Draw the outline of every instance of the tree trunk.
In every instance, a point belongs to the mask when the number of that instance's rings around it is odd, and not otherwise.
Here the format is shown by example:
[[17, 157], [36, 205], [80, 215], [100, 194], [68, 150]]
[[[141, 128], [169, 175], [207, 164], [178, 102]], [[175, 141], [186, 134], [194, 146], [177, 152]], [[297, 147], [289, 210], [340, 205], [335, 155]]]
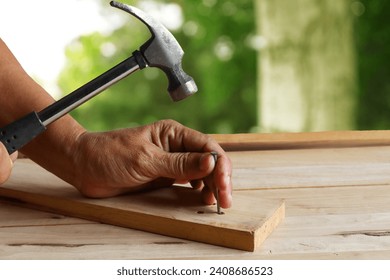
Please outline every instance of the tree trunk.
[[259, 123], [261, 131], [313, 131], [353, 129], [355, 125], [356, 82], [355, 51], [353, 35], [353, 15], [350, 8], [351, 0], [328, 1], [324, 0], [296, 0], [292, 1], [278, 0], [255, 0], [260, 47], [258, 64], [259, 96]]

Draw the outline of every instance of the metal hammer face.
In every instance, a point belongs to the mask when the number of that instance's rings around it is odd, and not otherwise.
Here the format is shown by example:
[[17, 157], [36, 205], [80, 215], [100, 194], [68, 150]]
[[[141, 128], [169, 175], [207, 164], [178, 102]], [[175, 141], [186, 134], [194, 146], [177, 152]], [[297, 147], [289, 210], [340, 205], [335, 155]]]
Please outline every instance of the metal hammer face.
[[144, 44], [140, 48], [141, 53], [146, 62], [147, 66], [160, 68], [166, 74], [169, 83], [168, 87], [168, 91], [173, 101], [179, 101], [197, 92], [197, 87], [193, 79], [183, 71], [181, 64], [184, 52], [179, 44], [172, 34], [160, 23], [147, 14], [136, 8], [114, 1], [110, 1], [111, 6], [118, 8], [133, 15], [145, 24], [151, 32], [152, 37]]

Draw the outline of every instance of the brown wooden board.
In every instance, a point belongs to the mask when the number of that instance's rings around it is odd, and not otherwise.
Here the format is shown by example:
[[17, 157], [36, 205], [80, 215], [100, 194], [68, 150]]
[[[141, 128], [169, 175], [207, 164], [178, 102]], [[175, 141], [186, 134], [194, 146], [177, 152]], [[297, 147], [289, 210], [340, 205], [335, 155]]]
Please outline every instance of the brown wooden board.
[[261, 133], [239, 134], [216, 134], [210, 135], [227, 151], [263, 150], [278, 149], [303, 149], [314, 148], [345, 147], [353, 147], [376, 146], [390, 145], [390, 131], [386, 130], [377, 130], [375, 131], [334, 131], [312, 132], [284, 133]]
[[28, 160], [18, 160], [14, 168], [13, 175], [7, 183], [0, 188], [0, 196], [8, 201], [29, 207], [56, 213], [129, 228], [137, 229], [164, 235], [249, 251], [254, 251], [272, 232], [284, 217], [284, 202], [278, 199], [255, 199], [249, 194], [238, 192], [234, 194], [234, 206], [230, 209], [226, 210], [223, 215], [216, 214], [216, 206], [204, 206], [200, 200], [200, 193], [188, 187], [179, 186], [107, 199], [90, 199], [84, 198], [71, 186]]

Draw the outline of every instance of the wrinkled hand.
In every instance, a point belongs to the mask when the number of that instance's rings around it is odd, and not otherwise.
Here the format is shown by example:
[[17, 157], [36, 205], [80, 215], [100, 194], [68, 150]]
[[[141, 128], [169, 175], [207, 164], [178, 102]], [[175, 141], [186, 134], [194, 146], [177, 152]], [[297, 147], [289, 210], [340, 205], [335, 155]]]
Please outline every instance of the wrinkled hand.
[[[231, 194], [232, 190], [231, 177], [232, 168], [230, 160], [220, 146], [209, 136], [183, 126], [175, 121], [163, 120], [146, 126], [98, 133], [84, 133], [78, 138], [75, 153], [75, 165], [77, 170], [75, 186], [85, 195], [91, 197], [108, 197], [131, 191], [147, 188], [169, 186], [175, 183], [185, 183], [190, 182], [194, 188], [202, 188], [203, 201], [207, 204], [215, 203], [213, 192], [218, 188], [221, 207], [226, 208], [230, 207], [232, 199]], [[218, 160], [216, 166], [213, 157], [210, 152], [218, 152]]]
[[7, 151], [4, 145], [0, 142], [0, 184], [3, 184], [9, 177], [11, 173], [13, 165], [13, 161], [15, 161], [17, 157], [17, 152], [12, 154], [13, 155], [9, 156]]

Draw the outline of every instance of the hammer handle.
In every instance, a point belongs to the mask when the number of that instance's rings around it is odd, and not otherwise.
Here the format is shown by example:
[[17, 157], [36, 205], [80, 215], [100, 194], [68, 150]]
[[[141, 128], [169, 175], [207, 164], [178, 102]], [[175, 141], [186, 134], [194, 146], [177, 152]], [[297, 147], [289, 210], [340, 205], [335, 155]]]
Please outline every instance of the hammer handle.
[[11, 154], [32, 140], [38, 135], [46, 129], [40, 120], [36, 112], [33, 112], [20, 119], [0, 129], [0, 140], [6, 148], [9, 154]]
[[135, 54], [109, 70], [62, 98], [38, 113], [40, 119], [45, 126], [53, 122], [71, 111], [114, 84], [132, 73], [140, 69], [137, 57], [138, 53], [135, 52]]

